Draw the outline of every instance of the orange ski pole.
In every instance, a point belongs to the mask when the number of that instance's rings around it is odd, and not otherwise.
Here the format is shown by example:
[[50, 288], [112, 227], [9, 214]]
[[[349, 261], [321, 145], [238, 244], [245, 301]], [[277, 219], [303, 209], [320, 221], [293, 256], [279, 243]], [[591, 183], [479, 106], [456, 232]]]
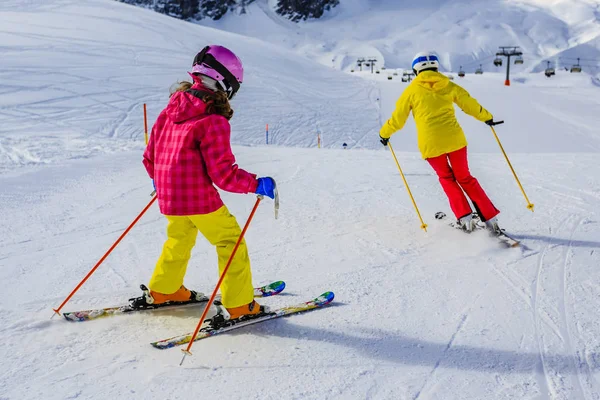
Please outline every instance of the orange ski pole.
[[263, 197], [259, 195], [247, 221], [234, 248], [211, 296], [198, 323], [190, 341], [186, 349], [181, 349], [184, 354], [180, 364], [182, 365], [187, 355], [193, 355], [190, 351], [192, 346], [199, 331], [213, 302], [225, 276], [241, 243], [245, 234]]
[[53, 318], [56, 314], [60, 315], [60, 311], [63, 307], [72, 297], [96, 270], [114, 249], [120, 242], [128, 233], [155, 201], [157, 198], [155, 195], [149, 203], [135, 219], [110, 248], [102, 257], [83, 279], [67, 297], [58, 308], [52, 310], [56, 313], [54, 313], [51, 318]]

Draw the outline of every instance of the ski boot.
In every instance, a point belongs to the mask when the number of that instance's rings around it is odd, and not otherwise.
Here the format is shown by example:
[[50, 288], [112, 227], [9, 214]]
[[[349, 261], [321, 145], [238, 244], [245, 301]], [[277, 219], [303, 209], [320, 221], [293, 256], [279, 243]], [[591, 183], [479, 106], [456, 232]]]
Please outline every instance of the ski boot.
[[490, 233], [490, 235], [497, 236], [503, 233], [503, 231], [499, 226], [497, 217], [494, 217], [489, 220], [485, 221], [486, 228]]
[[469, 233], [473, 232], [476, 228], [477, 221], [473, 216], [473, 214], [467, 214], [459, 219], [457, 222], [458, 227], [467, 233]]
[[142, 296], [129, 299], [130, 306], [134, 309], [151, 309], [174, 305], [179, 305], [191, 303], [194, 303], [205, 300], [204, 294], [189, 290], [182, 285], [175, 293], [169, 294], [164, 294], [149, 290], [143, 283], [140, 287], [143, 293]]
[[214, 302], [217, 312], [212, 318], [205, 320], [211, 329], [218, 329], [233, 325], [238, 322], [244, 321], [259, 317], [269, 312], [269, 308], [266, 306], [262, 306], [254, 300], [250, 303], [239, 307], [227, 308], [219, 301]]

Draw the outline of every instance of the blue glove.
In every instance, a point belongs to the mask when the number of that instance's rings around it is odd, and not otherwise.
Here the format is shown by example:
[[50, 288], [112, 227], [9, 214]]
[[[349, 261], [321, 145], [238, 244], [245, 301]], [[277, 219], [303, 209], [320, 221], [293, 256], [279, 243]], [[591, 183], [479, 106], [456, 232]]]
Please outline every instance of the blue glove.
[[272, 199], [275, 197], [274, 191], [276, 187], [275, 181], [270, 177], [263, 177], [258, 179], [258, 184], [255, 194], [266, 196]]

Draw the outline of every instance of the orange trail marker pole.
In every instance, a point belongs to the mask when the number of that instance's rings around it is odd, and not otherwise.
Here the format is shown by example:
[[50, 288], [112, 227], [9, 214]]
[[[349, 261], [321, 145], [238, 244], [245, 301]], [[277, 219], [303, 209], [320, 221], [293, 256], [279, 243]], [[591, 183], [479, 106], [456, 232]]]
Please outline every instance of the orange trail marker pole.
[[149, 139], [148, 134], [147, 115], [147, 110], [146, 103], [143, 104], [144, 118], [144, 131], [145, 143], [147, 146]]
[[210, 298], [198, 323], [190, 341], [185, 349], [181, 349], [184, 354], [179, 366], [182, 365], [187, 355], [192, 355], [190, 350], [210, 308], [210, 306], [214, 301], [217, 293], [228, 270], [246, 232], [263, 197], [259, 195], [246, 223], [223, 271], [215, 288]]
[[53, 309], [54, 313], [51, 318], [52, 319], [56, 314], [60, 315], [60, 311], [63, 307], [72, 297], [96, 270], [120, 242], [128, 233], [155, 201], [157, 198], [155, 195], [148, 204], [116, 241], [82, 280], [75, 288], [67, 297], [57, 309]]

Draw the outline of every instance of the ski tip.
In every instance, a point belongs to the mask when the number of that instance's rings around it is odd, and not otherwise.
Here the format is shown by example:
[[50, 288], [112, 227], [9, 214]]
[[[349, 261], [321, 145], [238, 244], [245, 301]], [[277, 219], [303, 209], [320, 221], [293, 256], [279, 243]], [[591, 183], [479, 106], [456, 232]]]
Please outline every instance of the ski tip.
[[314, 300], [319, 306], [324, 305], [329, 303], [332, 302], [335, 296], [333, 292], [329, 291], [324, 293], [318, 297]]
[[284, 281], [278, 281], [271, 283], [261, 288], [260, 287], [261, 297], [268, 297], [279, 294], [280, 293], [285, 289], [286, 285]]

